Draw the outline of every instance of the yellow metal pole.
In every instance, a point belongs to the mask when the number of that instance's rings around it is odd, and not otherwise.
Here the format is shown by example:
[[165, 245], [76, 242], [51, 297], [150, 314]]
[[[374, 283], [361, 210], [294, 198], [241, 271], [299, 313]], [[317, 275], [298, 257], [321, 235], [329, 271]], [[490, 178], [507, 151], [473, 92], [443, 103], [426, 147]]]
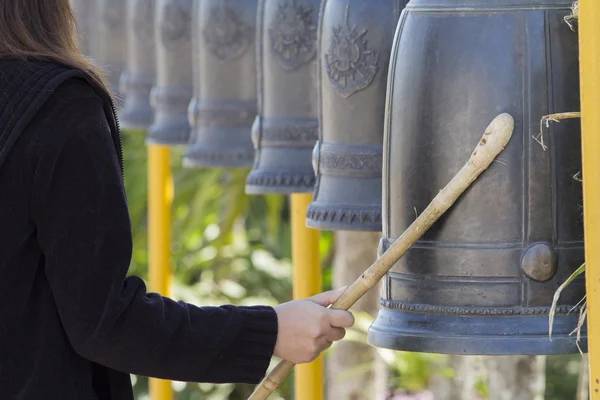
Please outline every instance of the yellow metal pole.
[[[319, 242], [320, 235], [319, 231], [307, 228], [305, 224], [307, 209], [312, 200], [312, 194], [291, 194], [291, 203], [292, 245], [293, 273], [293, 294], [295, 299], [306, 298], [321, 293], [322, 287]], [[295, 400], [323, 400], [323, 378], [324, 372], [323, 359], [322, 355], [312, 363], [298, 365], [295, 370]]]
[[[170, 166], [170, 152], [169, 147], [148, 145], [148, 168], [149, 234], [149, 246], [150, 290], [168, 297], [171, 278], [170, 256], [171, 238], [171, 216], [174, 191], [173, 182]], [[150, 379], [150, 395], [152, 400], [172, 400], [173, 396], [170, 381], [155, 379]]]
[[582, 129], [582, 157], [584, 208], [585, 253], [586, 268], [587, 312], [590, 394], [591, 400], [600, 400], [600, 235], [600, 0], [581, 0], [579, 16], [580, 84], [581, 93]]

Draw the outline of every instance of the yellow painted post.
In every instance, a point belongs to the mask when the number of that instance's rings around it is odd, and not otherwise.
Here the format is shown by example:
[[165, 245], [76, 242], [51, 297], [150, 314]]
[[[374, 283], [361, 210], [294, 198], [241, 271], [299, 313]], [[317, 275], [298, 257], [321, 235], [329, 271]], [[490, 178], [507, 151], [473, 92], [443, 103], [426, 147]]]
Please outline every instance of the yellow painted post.
[[[173, 181], [170, 166], [170, 148], [162, 146], [148, 145], [148, 179], [149, 223], [148, 231], [149, 237], [149, 258], [150, 278], [149, 285], [151, 291], [168, 296], [171, 279], [170, 254], [171, 242], [171, 217], [174, 192]], [[170, 381], [150, 379], [150, 395], [152, 400], [172, 400], [173, 396]]]
[[587, 315], [590, 391], [590, 400], [600, 400], [600, 394], [600, 22], [600, 0], [581, 0], [579, 14], [580, 78], [582, 122], [582, 158], [584, 206], [584, 219], [587, 303], [588, 309]]
[[[308, 228], [305, 224], [307, 209], [312, 200], [312, 194], [291, 194], [291, 203], [292, 245], [293, 273], [293, 294], [295, 299], [311, 297], [321, 292], [322, 288], [319, 241], [320, 235], [319, 231]], [[295, 400], [323, 400], [323, 378], [324, 372], [323, 359], [322, 355], [312, 363], [295, 366]]]

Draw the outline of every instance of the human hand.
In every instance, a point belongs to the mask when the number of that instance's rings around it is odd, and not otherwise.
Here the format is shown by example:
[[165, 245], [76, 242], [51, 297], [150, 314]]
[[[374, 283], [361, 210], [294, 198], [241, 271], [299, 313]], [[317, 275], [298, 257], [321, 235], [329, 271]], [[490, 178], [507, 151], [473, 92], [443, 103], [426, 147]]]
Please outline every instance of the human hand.
[[334, 341], [343, 339], [345, 335], [345, 328], [351, 327], [354, 323], [354, 317], [350, 312], [325, 308], [339, 298], [346, 288], [325, 292], [307, 299], [291, 301], [274, 307], [278, 318], [278, 333], [274, 355], [297, 364], [310, 362], [317, 358], [321, 352], [330, 347]]

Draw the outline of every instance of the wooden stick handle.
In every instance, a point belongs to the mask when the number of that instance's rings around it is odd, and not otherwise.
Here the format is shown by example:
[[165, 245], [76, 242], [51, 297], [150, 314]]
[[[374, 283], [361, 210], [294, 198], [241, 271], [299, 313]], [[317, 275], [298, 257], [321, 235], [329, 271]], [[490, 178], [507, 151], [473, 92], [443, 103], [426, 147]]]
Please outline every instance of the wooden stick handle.
[[[347, 310], [359, 300], [367, 291], [375, 286], [379, 281], [409, 249], [455, 202], [461, 195], [494, 160], [507, 144], [512, 136], [514, 128], [514, 121], [511, 115], [504, 113], [496, 117], [487, 128], [467, 162], [445, 187], [439, 192], [428, 206], [394, 243], [348, 288], [330, 308], [336, 309]], [[293, 369], [294, 363], [283, 360], [274, 368], [257, 388], [248, 400], [266, 400], [278, 387]]]

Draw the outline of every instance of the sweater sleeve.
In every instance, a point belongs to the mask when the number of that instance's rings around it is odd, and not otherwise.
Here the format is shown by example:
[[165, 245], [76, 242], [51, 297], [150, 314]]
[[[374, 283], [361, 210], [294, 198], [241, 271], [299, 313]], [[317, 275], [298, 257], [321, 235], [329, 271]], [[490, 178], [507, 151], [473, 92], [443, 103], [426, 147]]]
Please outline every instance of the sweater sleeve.
[[273, 308], [260, 306], [250, 307], [199, 307], [147, 292], [143, 280], [138, 277], [126, 277], [132, 254], [131, 228], [117, 155], [100, 99], [96, 97], [61, 100], [43, 126], [44, 132], [32, 177], [31, 213], [37, 228], [38, 239], [45, 259], [45, 270], [63, 326], [75, 351], [85, 358], [118, 371], [172, 380], [219, 383], [256, 383], [264, 376], [274, 349], [277, 333], [277, 318]]

